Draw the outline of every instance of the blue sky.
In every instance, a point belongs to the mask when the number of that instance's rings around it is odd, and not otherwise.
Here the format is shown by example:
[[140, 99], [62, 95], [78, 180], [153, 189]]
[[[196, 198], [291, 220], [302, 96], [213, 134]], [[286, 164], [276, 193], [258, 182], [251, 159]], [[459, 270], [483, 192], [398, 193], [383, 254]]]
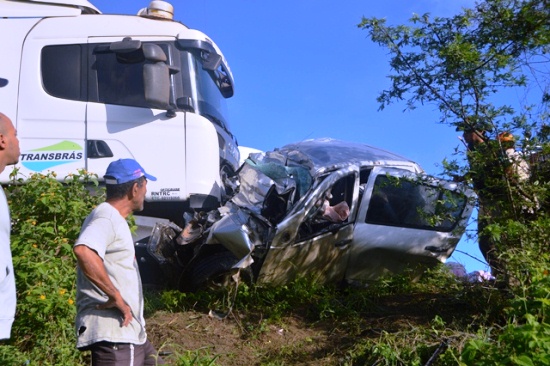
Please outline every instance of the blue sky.
[[[171, 1], [175, 8], [175, 19], [208, 35], [222, 50], [234, 75], [236, 88], [234, 97], [229, 100], [230, 122], [232, 130], [241, 145], [266, 150], [309, 138], [330, 137], [373, 145], [400, 154], [417, 162], [430, 174], [439, 174], [441, 161], [446, 157], [452, 157], [455, 148], [461, 144], [454, 128], [439, 124], [439, 114], [434, 106], [419, 106], [416, 110], [403, 112], [404, 104], [394, 104], [379, 112], [376, 96], [390, 84], [386, 76], [390, 73], [386, 51], [368, 40], [367, 33], [357, 27], [363, 17], [385, 17], [389, 24], [403, 24], [415, 13], [429, 13], [433, 16], [449, 16], [473, 4], [473, 0], [395, 0], [375, 1], [343, 0], [339, 1], [319, 0], [281, 0], [275, 1], [229, 0]], [[148, 4], [148, 0], [90, 0], [104, 13], [135, 14]], [[485, 265], [455, 251], [452, 259], [465, 265], [468, 270], [487, 269]], [[462, 240], [457, 248], [477, 258], [482, 259], [476, 243]]]

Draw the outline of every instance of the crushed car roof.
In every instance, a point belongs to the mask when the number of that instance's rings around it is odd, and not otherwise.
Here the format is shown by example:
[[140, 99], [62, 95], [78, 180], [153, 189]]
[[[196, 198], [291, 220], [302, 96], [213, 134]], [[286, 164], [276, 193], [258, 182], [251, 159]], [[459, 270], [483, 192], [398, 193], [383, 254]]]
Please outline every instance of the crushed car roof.
[[350, 142], [327, 138], [305, 140], [287, 145], [272, 151], [257, 153], [251, 153], [239, 170], [238, 175], [240, 186], [237, 194], [229, 200], [240, 207], [245, 207], [258, 214], [264, 209], [266, 197], [275, 192], [291, 206], [299, 200], [307, 192], [317, 179], [326, 173], [354, 165], [371, 168], [378, 165], [382, 166], [400, 168], [419, 174], [424, 173], [421, 167], [414, 162], [396, 154], [364, 144]]
[[297, 163], [304, 164], [303, 158], [308, 158], [310, 171], [313, 176], [323, 172], [352, 164], [356, 164], [360, 166], [371, 165], [379, 165], [407, 167], [412, 168], [416, 173], [420, 173], [424, 171], [414, 161], [388, 151], [364, 144], [351, 142], [328, 138], [321, 138], [317, 139], [311, 139], [286, 145], [276, 151], [286, 156]]

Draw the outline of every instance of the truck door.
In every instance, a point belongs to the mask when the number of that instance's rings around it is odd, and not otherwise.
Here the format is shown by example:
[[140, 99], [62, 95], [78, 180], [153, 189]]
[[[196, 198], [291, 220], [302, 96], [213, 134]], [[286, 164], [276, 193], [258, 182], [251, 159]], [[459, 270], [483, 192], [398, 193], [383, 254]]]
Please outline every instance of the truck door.
[[[345, 271], [352, 238], [358, 193], [358, 167], [352, 166], [332, 173], [324, 178], [322, 182], [299, 203], [277, 227], [275, 235], [260, 271], [258, 281], [265, 281], [275, 285], [287, 283], [299, 277], [306, 277], [322, 283], [335, 282], [343, 279]], [[336, 207], [344, 205], [349, 208], [349, 216], [338, 220], [330, 219], [323, 215], [328, 206]]]
[[148, 183], [148, 200], [161, 201], [174, 201], [186, 198], [185, 180], [186, 144], [186, 133], [185, 113], [172, 111], [170, 116], [169, 106], [152, 107], [147, 98], [145, 85], [146, 79], [144, 68], [155, 63], [163, 67], [166, 73], [163, 82], [167, 85], [161, 92], [173, 97], [175, 91], [170, 89], [179, 84], [168, 81], [175, 76], [169, 72], [168, 65], [173, 66], [172, 70], [176, 73], [179, 57], [175, 57], [171, 45], [176, 39], [168, 37], [153, 38], [89, 37], [90, 87], [90, 96], [86, 116], [87, 120], [86, 133], [88, 141], [88, 170], [102, 174], [111, 161], [121, 158], [134, 158], [149, 172], [157, 177], [157, 181]]
[[467, 220], [471, 214], [472, 202], [468, 197], [472, 195], [472, 191], [463, 191], [458, 188], [457, 184], [428, 177], [421, 177], [404, 170], [376, 167], [372, 171], [367, 183], [363, 185], [364, 191], [357, 217], [349, 266], [346, 279], [362, 281], [374, 279], [387, 272], [398, 273], [406, 268], [419, 269], [443, 261], [451, 255], [463, 232]]
[[21, 144], [20, 171], [24, 176], [34, 172], [46, 173], [48, 171], [55, 171], [60, 178], [85, 166], [85, 140], [86, 94], [85, 85], [81, 77], [81, 71], [86, 69], [85, 40], [71, 39], [74, 44], [60, 44], [61, 40], [48, 38], [48, 31], [36, 29], [31, 31], [23, 46], [20, 73], [17, 118], [13, 117]]

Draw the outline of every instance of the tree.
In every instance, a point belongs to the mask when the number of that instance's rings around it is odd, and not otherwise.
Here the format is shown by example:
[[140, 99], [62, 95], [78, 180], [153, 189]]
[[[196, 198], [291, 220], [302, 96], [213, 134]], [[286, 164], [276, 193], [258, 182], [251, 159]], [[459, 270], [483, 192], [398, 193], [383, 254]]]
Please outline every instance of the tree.
[[[528, 225], [535, 213], [540, 214], [540, 203], [545, 201], [546, 187], [541, 181], [548, 181], [547, 176], [536, 175], [527, 183], [512, 173], [515, 162], [508, 158], [505, 151], [508, 147], [497, 137], [510, 132], [519, 137], [524, 151], [533, 151], [535, 146], [547, 148], [550, 129], [547, 125], [550, 95], [550, 0], [487, 0], [478, 3], [471, 9], [465, 9], [459, 14], [449, 18], [413, 15], [410, 25], [387, 26], [385, 19], [365, 18], [359, 26], [368, 32], [372, 41], [388, 49], [390, 56], [391, 86], [379, 94], [380, 109], [396, 101], [405, 101], [407, 109], [415, 109], [418, 105], [435, 104], [440, 112], [440, 122], [464, 132], [467, 145], [467, 165], [460, 161], [445, 161], [446, 173], [456, 176], [458, 171], [478, 192], [480, 208], [478, 235], [481, 249], [494, 270], [506, 273], [501, 263], [502, 250], [517, 243], [515, 237], [501, 227], [508, 220]], [[521, 99], [510, 97], [510, 91], [524, 95]], [[549, 154], [546, 150], [533, 157]]]

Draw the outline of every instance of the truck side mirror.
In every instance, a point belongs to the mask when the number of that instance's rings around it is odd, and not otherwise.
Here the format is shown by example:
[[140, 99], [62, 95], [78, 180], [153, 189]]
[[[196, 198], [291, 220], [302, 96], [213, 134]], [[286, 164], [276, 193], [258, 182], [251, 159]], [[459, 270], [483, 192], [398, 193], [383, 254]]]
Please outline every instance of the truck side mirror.
[[149, 43], [145, 43], [142, 47], [143, 54], [145, 59], [150, 61], [157, 62], [166, 62], [167, 58], [166, 54], [160, 46], [156, 44]]
[[153, 108], [164, 109], [170, 109], [169, 96], [170, 98], [170, 71], [168, 65], [162, 62], [158, 62], [153, 64], [145, 64], [143, 69], [144, 87], [145, 99], [149, 106]]
[[144, 43], [142, 46], [142, 51], [145, 59], [154, 63], [148, 63], [144, 64], [143, 74], [144, 78], [144, 87], [145, 99], [150, 107], [162, 109], [170, 109], [169, 99], [170, 97], [170, 77], [171, 69], [165, 62], [167, 61], [167, 57], [164, 51], [159, 45], [151, 43]]

